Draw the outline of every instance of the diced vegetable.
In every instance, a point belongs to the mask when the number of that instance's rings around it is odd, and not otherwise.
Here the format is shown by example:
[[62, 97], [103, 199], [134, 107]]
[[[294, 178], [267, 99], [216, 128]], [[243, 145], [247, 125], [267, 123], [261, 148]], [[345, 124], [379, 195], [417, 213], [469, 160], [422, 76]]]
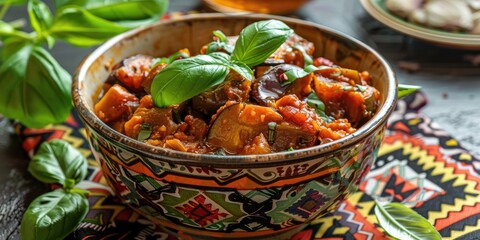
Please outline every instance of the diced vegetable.
[[310, 74], [302, 78], [298, 79], [291, 84], [284, 86], [282, 83], [287, 80], [284, 73], [292, 69], [301, 69], [298, 67], [293, 65], [287, 64], [282, 64], [277, 66], [273, 67], [262, 76], [254, 80], [252, 87], [252, 98], [256, 101], [261, 105], [267, 106], [271, 102], [275, 101], [285, 95], [289, 94], [293, 94], [297, 95], [301, 99], [302, 99], [309, 95], [312, 90], [311, 85], [312, 78], [313, 74]]
[[129, 113], [127, 115], [133, 112], [138, 105], [138, 98], [134, 95], [121, 86], [116, 84], [111, 87], [94, 107], [95, 114], [103, 121], [107, 123], [120, 119], [125, 113]]

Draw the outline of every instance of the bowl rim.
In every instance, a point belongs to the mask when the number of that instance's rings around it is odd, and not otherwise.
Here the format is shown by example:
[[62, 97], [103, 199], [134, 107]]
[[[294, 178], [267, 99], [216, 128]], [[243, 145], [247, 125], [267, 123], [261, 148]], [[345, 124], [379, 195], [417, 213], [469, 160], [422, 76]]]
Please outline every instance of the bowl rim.
[[[134, 29], [120, 34], [105, 42], [84, 58], [76, 69], [72, 83], [72, 93], [74, 106], [86, 125], [110, 140], [113, 144], [117, 144], [133, 153], [142, 155], [154, 160], [161, 156], [162, 161], [181, 164], [222, 167], [243, 167], [274, 166], [280, 163], [294, 163], [329, 155], [339, 149], [346, 148], [359, 142], [365, 137], [373, 134], [378, 128], [382, 128], [395, 107], [397, 91], [397, 78], [392, 68], [386, 60], [372, 48], [354, 38], [335, 30], [312, 22], [267, 14], [242, 14], [226, 15], [221, 13], [190, 14], [176, 19], [163, 20], [147, 26]], [[284, 22], [288, 25], [309, 25], [336, 37], [345, 39], [352, 42], [361, 48], [371, 53], [381, 62], [387, 73], [387, 90], [384, 104], [371, 119], [359, 128], [354, 133], [340, 139], [327, 143], [293, 151], [289, 151], [254, 155], [221, 155], [190, 153], [160, 147], [152, 146], [128, 137], [114, 130], [102, 121], [90, 110], [80, 89], [80, 84], [86, 77], [88, 70], [95, 61], [112, 47], [123, 40], [131, 38], [136, 35], [161, 25], [187, 21], [220, 19], [225, 18], [245, 18], [255, 21], [267, 19], [276, 19]]]

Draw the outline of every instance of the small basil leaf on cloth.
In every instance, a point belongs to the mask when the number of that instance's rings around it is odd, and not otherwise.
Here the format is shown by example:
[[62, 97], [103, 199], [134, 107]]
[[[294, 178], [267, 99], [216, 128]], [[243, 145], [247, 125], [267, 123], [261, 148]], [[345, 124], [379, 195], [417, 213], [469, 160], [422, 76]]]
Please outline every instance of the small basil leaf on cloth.
[[88, 212], [89, 206], [88, 201], [82, 193], [72, 192], [67, 192], [62, 189], [58, 189], [54, 191], [46, 193], [38, 197], [30, 204], [23, 217], [20, 231], [22, 240], [42, 240], [63, 239], [71, 233], [85, 217]]
[[74, 180], [75, 184], [84, 179], [87, 173], [87, 162], [84, 156], [76, 149], [67, 142], [63, 140], [58, 140], [56, 139], [49, 142], [42, 143], [39, 149], [32, 159], [29, 165], [28, 170], [35, 178], [45, 183], [55, 183], [65, 185], [70, 180]]
[[384, 204], [377, 202], [374, 211], [380, 225], [388, 234], [398, 239], [406, 240], [413, 239], [426, 239], [431, 240], [442, 239], [441, 235], [438, 232], [427, 220], [413, 210], [400, 203], [390, 203]]

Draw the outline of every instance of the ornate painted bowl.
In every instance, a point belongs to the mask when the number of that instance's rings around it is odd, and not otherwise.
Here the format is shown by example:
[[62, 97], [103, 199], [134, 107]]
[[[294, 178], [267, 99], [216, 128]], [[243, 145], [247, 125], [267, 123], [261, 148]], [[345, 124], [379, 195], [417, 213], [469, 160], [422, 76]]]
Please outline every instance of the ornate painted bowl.
[[[396, 97], [396, 79], [392, 70], [381, 56], [363, 43], [330, 29], [304, 21], [268, 15], [249, 15], [227, 16], [223, 14], [200, 14], [158, 23], [122, 34], [106, 42], [86, 57], [77, 70], [73, 84], [74, 105], [85, 123], [90, 144], [96, 158], [99, 162], [107, 180], [117, 196], [134, 209], [159, 225], [201, 238], [286, 238], [310, 222], [333, 208], [351, 192], [355, 191], [362, 178], [368, 171], [376, 156], [385, 131], [386, 120], [394, 108]], [[296, 33], [313, 42], [316, 48], [315, 56], [323, 56], [345, 67], [369, 71], [374, 80], [373, 84], [382, 94], [381, 105], [374, 117], [353, 134], [340, 140], [307, 149], [263, 155], [227, 156], [192, 154], [150, 146], [116, 132], [101, 121], [92, 111], [95, 98], [114, 64], [127, 57], [139, 53], [164, 57], [182, 48], [198, 49], [210, 40], [212, 31], [219, 29], [228, 35], [236, 35], [247, 25], [256, 21], [271, 18], [279, 19], [294, 29]]]

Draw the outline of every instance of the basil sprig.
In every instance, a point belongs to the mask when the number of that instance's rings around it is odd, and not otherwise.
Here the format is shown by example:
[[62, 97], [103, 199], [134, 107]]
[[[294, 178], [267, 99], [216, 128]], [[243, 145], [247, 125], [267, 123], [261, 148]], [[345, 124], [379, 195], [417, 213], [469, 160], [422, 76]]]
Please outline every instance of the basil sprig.
[[[152, 97], [154, 102], [157, 107], [164, 107], [180, 103], [193, 97], [223, 82], [229, 71], [232, 70], [243, 76], [246, 79], [253, 80], [253, 72], [250, 68], [265, 61], [274, 51], [280, 47], [293, 32], [288, 26], [277, 20], [267, 20], [253, 23], [242, 30], [233, 50], [232, 56], [222, 52], [213, 52], [207, 55], [199, 55], [186, 59], [177, 60], [170, 64], [156, 75], [152, 83], [151, 88]], [[215, 33], [221, 43], [227, 39], [218, 32]]]
[[390, 235], [395, 238], [408, 240], [409, 239], [427, 239], [431, 240], [442, 239], [441, 235], [438, 232], [427, 220], [413, 210], [400, 203], [390, 203], [384, 204], [377, 202], [374, 211], [380, 225]]
[[19, 121], [28, 127], [35, 128], [40, 128], [52, 123], [64, 122], [72, 108], [70, 91], [71, 85], [71, 77], [42, 45], [46, 45], [51, 49], [59, 39], [77, 46], [87, 47], [98, 44], [114, 36], [131, 28], [158, 20], [168, 7], [168, 0], [55, 0], [55, 11], [51, 10], [42, 0], [11, 0], [9, 1], [0, 1], [0, 15], [6, 13], [11, 4], [19, 5], [25, 3], [28, 13], [32, 32], [24, 32], [18, 26], [17, 21], [10, 22], [0, 21], [1, 58], [0, 79], [0, 114]]
[[72, 232], [85, 217], [89, 208], [87, 197], [88, 191], [73, 187], [86, 177], [87, 171], [87, 162], [84, 156], [77, 150], [68, 143], [62, 140], [53, 140], [51, 141], [42, 143], [38, 151], [32, 159], [28, 168], [29, 172], [37, 179], [45, 183], [55, 184], [59, 184], [64, 187], [44, 194], [38, 197], [30, 204], [23, 217], [21, 225], [21, 238], [27, 240], [33, 239], [37, 240], [46, 239], [62, 239]]

